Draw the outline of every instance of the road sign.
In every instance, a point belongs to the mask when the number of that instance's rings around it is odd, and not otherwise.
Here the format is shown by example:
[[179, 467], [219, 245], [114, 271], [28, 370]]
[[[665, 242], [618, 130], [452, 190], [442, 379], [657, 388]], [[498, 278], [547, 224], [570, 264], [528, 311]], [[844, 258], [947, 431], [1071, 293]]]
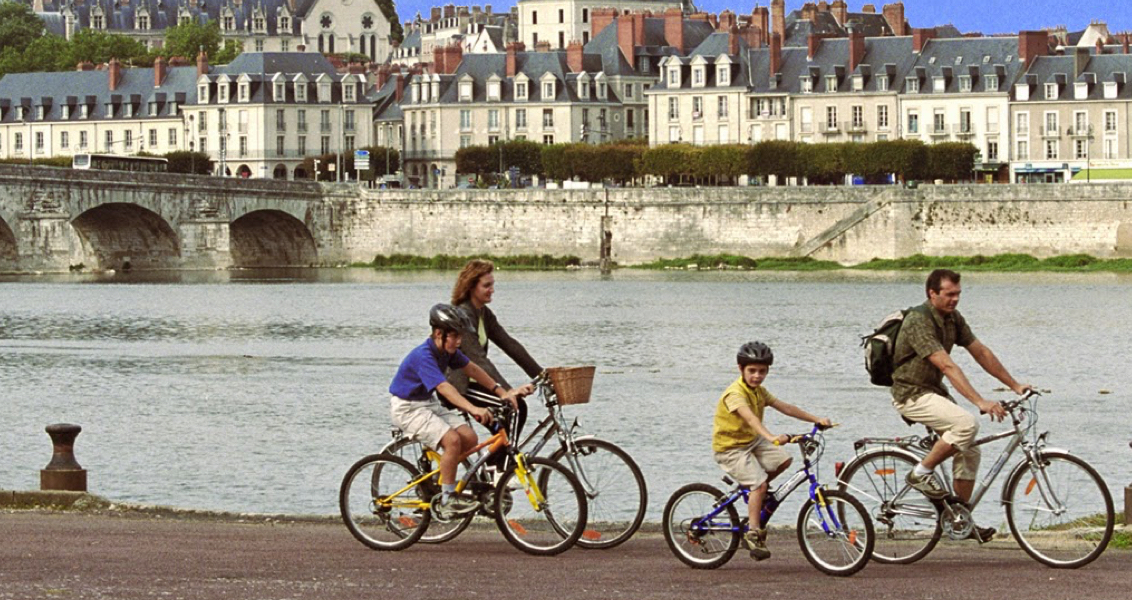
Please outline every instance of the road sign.
[[354, 165], [356, 171], [365, 170], [369, 169], [370, 154], [369, 151], [363, 150], [356, 150], [354, 154]]

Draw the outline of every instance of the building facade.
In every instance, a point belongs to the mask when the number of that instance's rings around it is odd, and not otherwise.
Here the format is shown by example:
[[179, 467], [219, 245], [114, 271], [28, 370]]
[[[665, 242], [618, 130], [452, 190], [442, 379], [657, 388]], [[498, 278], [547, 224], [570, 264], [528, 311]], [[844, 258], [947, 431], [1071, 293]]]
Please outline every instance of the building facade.
[[577, 40], [587, 45], [595, 31], [592, 20], [594, 10], [613, 9], [616, 14], [651, 12], [655, 14], [665, 13], [668, 9], [677, 9], [683, 12], [686, 7], [684, 0], [519, 0], [517, 4], [518, 12], [519, 38], [528, 48], [536, 49], [541, 41], [550, 44], [551, 48], [564, 50], [570, 42]]

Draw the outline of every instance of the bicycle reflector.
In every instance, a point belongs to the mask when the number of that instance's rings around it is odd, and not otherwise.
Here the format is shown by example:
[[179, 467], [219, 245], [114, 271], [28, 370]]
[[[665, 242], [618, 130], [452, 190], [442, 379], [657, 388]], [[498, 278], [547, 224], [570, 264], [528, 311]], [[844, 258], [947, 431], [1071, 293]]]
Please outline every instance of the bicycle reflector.
[[835, 463], [835, 476], [839, 477], [841, 472], [843, 469], [845, 465], [845, 463], [840, 461]]

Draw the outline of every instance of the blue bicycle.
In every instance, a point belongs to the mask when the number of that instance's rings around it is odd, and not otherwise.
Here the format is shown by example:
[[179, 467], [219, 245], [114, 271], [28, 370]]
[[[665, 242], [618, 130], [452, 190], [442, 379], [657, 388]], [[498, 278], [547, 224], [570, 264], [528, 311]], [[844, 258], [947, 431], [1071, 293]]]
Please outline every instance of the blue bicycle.
[[[875, 542], [873, 525], [863, 504], [846, 492], [826, 488], [817, 481], [818, 463], [825, 449], [824, 433], [816, 424], [810, 433], [791, 436], [790, 443], [798, 444], [804, 465], [784, 483], [767, 494], [761, 514], [764, 528], [783, 500], [804, 483], [809, 482], [809, 498], [802, 507], [797, 521], [797, 536], [803, 554], [812, 565], [827, 575], [850, 576], [862, 569], [870, 560]], [[722, 481], [734, 487], [727, 494], [706, 483], [693, 483], [678, 489], [668, 500], [663, 515], [664, 535], [670, 549], [683, 562], [693, 568], [712, 569], [720, 567], [732, 558], [748, 528], [747, 518], [740, 518], [737, 503], [748, 501], [749, 491], [725, 476]]]

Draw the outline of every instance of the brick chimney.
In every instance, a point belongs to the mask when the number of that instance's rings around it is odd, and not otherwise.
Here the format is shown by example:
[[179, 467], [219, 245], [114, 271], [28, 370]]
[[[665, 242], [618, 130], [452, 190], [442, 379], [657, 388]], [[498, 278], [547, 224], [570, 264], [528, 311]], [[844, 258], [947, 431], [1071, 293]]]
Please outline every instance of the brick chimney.
[[169, 67], [182, 67], [191, 66], [191, 62], [187, 58], [180, 56], [174, 56], [169, 59], [168, 64]]
[[112, 92], [117, 89], [121, 83], [122, 77], [120, 64], [117, 58], [111, 58], [108, 67], [109, 88]]
[[830, 8], [829, 3], [825, 0], [820, 0], [817, 5], [818, 12], [829, 12]]
[[164, 81], [167, 75], [167, 66], [164, 58], [159, 56], [154, 63], [154, 88], [160, 88]]
[[683, 23], [684, 16], [681, 10], [677, 8], [668, 8], [664, 14], [664, 27], [666, 43], [677, 50], [678, 54], [683, 54], [685, 50], [684, 48]]
[[817, 6], [811, 2], [807, 2], [802, 6], [801, 13], [801, 19], [814, 22], [818, 13]]
[[433, 47], [433, 71], [438, 74], [446, 74], [448, 49], [446, 46], [438, 45]]
[[1096, 42], [1096, 55], [1103, 55], [1105, 47], [1105, 42], [1102, 38], [1098, 38]]
[[907, 31], [905, 25], [904, 6], [902, 2], [898, 2], [883, 6], [883, 15], [889, 26], [892, 30], [895, 36], [902, 36], [907, 35]]
[[376, 74], [376, 89], [381, 90], [388, 81], [390, 73], [390, 66], [383, 64], [378, 67]]
[[651, 14], [646, 12], [638, 12], [631, 15], [633, 24], [634, 36], [637, 45], [643, 45], [645, 38], [645, 20], [646, 16], [651, 16]]
[[591, 26], [591, 38], [595, 37], [608, 26], [613, 23], [617, 14], [617, 10], [613, 8], [595, 8], [591, 10], [590, 18]]
[[635, 68], [635, 48], [637, 44], [636, 32], [633, 20], [630, 16], [620, 16], [616, 20], [618, 47], [631, 68]]
[[535, 45], [535, 52], [551, 52], [551, 45], [550, 41], [546, 40], [539, 40]]
[[439, 21], [442, 17], [442, 7], [432, 7], [430, 13], [430, 22], [435, 23]]
[[447, 57], [448, 62], [447, 65], [448, 70], [447, 73], [452, 75], [456, 71], [462, 62], [463, 54], [463, 46], [458, 42], [453, 42], [449, 47], [449, 53]]
[[912, 32], [913, 40], [913, 49], [914, 53], [918, 54], [922, 51], [928, 40], [933, 39], [937, 37], [937, 32], [935, 28], [913, 28]]
[[863, 60], [866, 53], [865, 34], [858, 28], [852, 28], [849, 33], [849, 72], [852, 73]]
[[[758, 28], [762, 33], [763, 39], [761, 45], [768, 43], [769, 23], [769, 12], [767, 8], [763, 6], [756, 6], [752, 14], [753, 25]], [[754, 44], [750, 44], [754, 47], [759, 47]]]
[[1126, 55], [1130, 54], [1130, 45], [1132, 45], [1132, 33], [1125, 32], [1121, 37], [1122, 39], [1123, 53]]
[[769, 51], [769, 74], [773, 75], [780, 72], [781, 68], [782, 38], [781, 34], [775, 32], [770, 36]]
[[732, 28], [736, 26], [737, 22], [737, 17], [733, 11], [725, 10], [719, 14], [718, 25], [718, 31], [725, 32], [730, 32]]
[[740, 48], [740, 42], [739, 44], [740, 34], [737, 25], [733, 25], [729, 28], [728, 35], [728, 54], [734, 56], [739, 54]]
[[567, 54], [567, 65], [570, 73], [580, 73], [583, 69], [583, 44], [578, 40], [572, 40], [568, 45], [566, 50]]
[[750, 48], [757, 49], [763, 47], [766, 35], [765, 31], [754, 25], [749, 25], [742, 29], [743, 36]]
[[395, 74], [395, 84], [394, 95], [395, 101], [399, 104], [401, 103], [404, 95], [405, 77], [400, 71]]
[[206, 53], [202, 50], [198, 55], [197, 60], [197, 77], [208, 74], [209, 70], [208, 58]]
[[1048, 37], [1048, 33], [1044, 31], [1019, 31], [1019, 48], [1018, 52], [1019, 60], [1023, 63], [1024, 67], [1028, 68], [1037, 56], [1047, 55], [1049, 50]]
[[865, 4], [860, 11], [864, 14], [876, 14], [876, 9], [875, 5], [871, 4]]
[[88, 61], [84, 61], [77, 64], [76, 69], [78, 71], [91, 71], [95, 70], [95, 65]]
[[807, 37], [807, 44], [808, 52], [807, 56], [809, 60], [812, 60], [820, 49], [822, 40], [824, 35], [811, 33]]
[[521, 42], [511, 42], [506, 45], [506, 76], [510, 78], [515, 76], [517, 73], [517, 53], [525, 50], [525, 45]]
[[848, 6], [844, 0], [835, 0], [831, 5], [831, 12], [838, 24], [844, 27], [846, 24], [848, 16]]
[[784, 40], [786, 34], [785, 27], [785, 0], [771, 0], [771, 7], [770, 11], [771, 15], [772, 27], [770, 31], [770, 40], [773, 45], [774, 36], [781, 38], [780, 42]]

